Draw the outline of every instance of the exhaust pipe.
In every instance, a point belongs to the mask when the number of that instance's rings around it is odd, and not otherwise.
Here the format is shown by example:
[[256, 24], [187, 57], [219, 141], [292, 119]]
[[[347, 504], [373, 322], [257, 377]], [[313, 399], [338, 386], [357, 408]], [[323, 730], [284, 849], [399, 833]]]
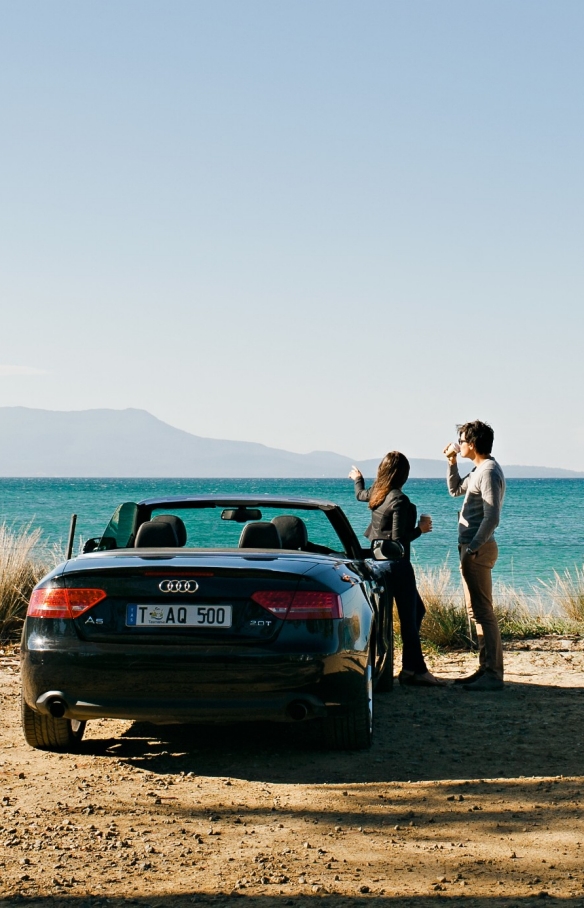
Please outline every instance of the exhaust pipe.
[[308, 715], [309, 710], [306, 703], [302, 701], [293, 701], [288, 705], [287, 710], [288, 714], [293, 721], [303, 721]]
[[67, 704], [62, 699], [58, 698], [54, 698], [49, 701], [48, 707], [50, 714], [55, 718], [62, 718], [65, 713], [67, 708]]

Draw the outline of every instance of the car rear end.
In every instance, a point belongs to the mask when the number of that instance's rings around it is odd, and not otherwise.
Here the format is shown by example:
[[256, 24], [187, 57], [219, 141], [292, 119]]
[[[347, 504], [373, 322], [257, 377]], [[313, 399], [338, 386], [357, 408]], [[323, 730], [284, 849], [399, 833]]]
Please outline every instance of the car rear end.
[[34, 591], [22, 635], [23, 701], [36, 714], [77, 722], [99, 717], [138, 719], [162, 723], [195, 721], [220, 722], [255, 720], [296, 721], [344, 713], [359, 696], [368, 658], [368, 645], [372, 614], [359, 577], [338, 559], [299, 553], [270, 554], [248, 551], [188, 553], [180, 550], [164, 553], [146, 551], [90, 554], [65, 564], [44, 579]]

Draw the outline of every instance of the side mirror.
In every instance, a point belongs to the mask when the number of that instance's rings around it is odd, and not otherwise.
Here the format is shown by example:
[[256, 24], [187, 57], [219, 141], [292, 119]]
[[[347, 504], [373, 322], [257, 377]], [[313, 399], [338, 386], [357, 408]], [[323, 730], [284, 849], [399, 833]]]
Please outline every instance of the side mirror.
[[91, 553], [95, 551], [104, 551], [117, 549], [116, 540], [111, 537], [106, 536], [102, 537], [89, 538], [84, 544], [82, 550], [83, 554]]

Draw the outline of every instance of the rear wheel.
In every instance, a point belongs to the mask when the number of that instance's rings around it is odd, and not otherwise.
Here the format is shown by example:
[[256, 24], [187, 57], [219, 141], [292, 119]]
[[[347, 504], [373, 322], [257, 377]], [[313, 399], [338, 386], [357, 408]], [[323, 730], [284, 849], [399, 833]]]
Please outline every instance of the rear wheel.
[[53, 717], [49, 715], [43, 715], [31, 709], [21, 695], [21, 704], [22, 726], [25, 739], [28, 744], [34, 748], [55, 751], [76, 751], [82, 739], [85, 730], [86, 722]]
[[372, 742], [373, 720], [373, 673], [371, 652], [369, 652], [368, 662], [362, 680], [358, 698], [353, 706], [343, 715], [326, 717], [323, 721], [324, 743], [327, 748], [338, 750], [357, 750], [368, 749]]

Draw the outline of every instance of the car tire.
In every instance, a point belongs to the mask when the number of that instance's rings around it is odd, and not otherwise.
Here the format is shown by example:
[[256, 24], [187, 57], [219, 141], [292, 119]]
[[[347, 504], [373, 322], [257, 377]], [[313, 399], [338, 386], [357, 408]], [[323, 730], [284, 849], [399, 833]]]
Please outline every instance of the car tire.
[[64, 718], [56, 718], [49, 715], [43, 715], [31, 709], [21, 695], [21, 704], [22, 726], [26, 742], [32, 747], [45, 750], [67, 752], [75, 752], [78, 748], [84, 734], [86, 721], [71, 720]]
[[335, 715], [327, 717], [323, 720], [324, 744], [327, 749], [342, 750], [362, 750], [367, 749], [371, 746], [373, 729], [373, 673], [371, 652], [369, 652], [368, 662], [362, 680], [361, 687], [356, 703], [343, 715]]

